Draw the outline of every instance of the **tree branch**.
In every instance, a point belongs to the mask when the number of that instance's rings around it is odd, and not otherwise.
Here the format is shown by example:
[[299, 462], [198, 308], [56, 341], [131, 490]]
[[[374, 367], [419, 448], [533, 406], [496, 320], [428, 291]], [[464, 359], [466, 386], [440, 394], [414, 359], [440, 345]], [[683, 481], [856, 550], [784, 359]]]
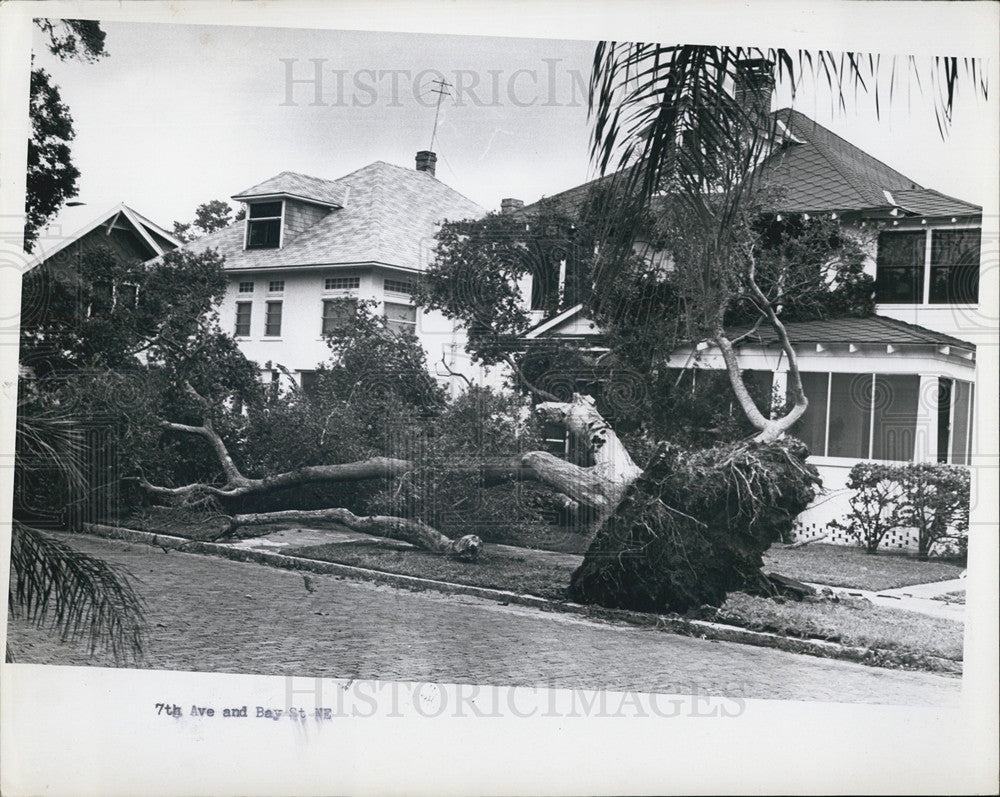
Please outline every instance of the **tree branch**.
[[523, 385], [535, 396], [545, 401], [558, 402], [559, 398], [556, 395], [535, 386], [527, 379], [523, 371], [512, 356], [508, 352], [503, 355], [504, 361], [512, 368]]

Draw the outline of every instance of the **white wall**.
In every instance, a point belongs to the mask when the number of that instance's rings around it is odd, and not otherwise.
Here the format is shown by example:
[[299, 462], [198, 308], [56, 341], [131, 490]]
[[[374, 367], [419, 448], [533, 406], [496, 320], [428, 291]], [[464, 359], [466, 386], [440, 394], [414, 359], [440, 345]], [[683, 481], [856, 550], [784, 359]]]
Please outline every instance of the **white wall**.
[[[376, 311], [380, 313], [383, 301], [399, 304], [411, 303], [405, 294], [386, 294], [382, 286], [385, 279], [409, 280], [412, 274], [395, 269], [367, 265], [354, 268], [348, 267], [268, 270], [251, 273], [230, 273], [227, 291], [220, 305], [220, 323], [224, 331], [233, 334], [235, 330], [237, 301], [252, 301], [251, 331], [249, 336], [237, 338], [238, 345], [248, 359], [255, 361], [262, 367], [268, 362], [280, 364], [294, 373], [312, 369], [330, 358], [330, 351], [321, 334], [323, 300], [349, 296], [377, 302]], [[430, 371], [457, 390], [466, 382], [460, 377], [450, 376], [441, 361], [443, 357], [449, 368], [475, 382], [498, 386], [503, 380], [503, 374], [497, 369], [486, 372], [465, 352], [466, 334], [461, 328], [438, 311], [418, 312], [415, 333], [427, 353]], [[282, 301], [282, 320], [280, 337], [264, 336], [266, 306], [267, 301]], [[359, 276], [359, 289], [350, 291], [324, 291], [325, 278]], [[284, 290], [280, 293], [269, 293], [268, 284], [276, 280], [284, 280]], [[254, 282], [253, 294], [238, 293], [239, 282]]]

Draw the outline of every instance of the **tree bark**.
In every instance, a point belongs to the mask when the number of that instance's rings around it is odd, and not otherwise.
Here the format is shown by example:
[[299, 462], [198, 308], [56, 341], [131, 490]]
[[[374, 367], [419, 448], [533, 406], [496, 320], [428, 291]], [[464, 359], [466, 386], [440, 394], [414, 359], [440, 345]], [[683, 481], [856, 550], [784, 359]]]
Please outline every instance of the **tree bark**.
[[418, 520], [389, 516], [358, 516], [343, 507], [318, 510], [294, 510], [236, 515], [231, 518], [229, 529], [230, 534], [240, 527], [278, 523], [295, 522], [306, 523], [320, 521], [337, 522], [353, 530], [375, 536], [404, 541], [424, 550], [470, 561], [477, 559], [482, 549], [482, 541], [477, 535], [468, 535], [456, 540], [447, 537], [428, 525]]

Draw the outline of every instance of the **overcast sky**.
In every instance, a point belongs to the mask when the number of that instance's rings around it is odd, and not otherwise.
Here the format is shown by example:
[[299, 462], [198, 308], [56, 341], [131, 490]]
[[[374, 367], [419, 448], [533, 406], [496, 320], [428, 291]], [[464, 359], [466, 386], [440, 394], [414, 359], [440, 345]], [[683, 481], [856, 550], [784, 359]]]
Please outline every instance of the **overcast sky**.
[[[442, 102], [434, 147], [439, 159], [437, 177], [490, 210], [505, 196], [532, 201], [576, 185], [594, 175], [588, 159], [589, 131], [585, 93], [594, 42], [279, 29], [102, 22], [109, 56], [94, 64], [53, 59], [35, 36], [36, 61], [50, 71], [75, 119], [74, 160], [82, 174], [78, 199], [86, 205], [64, 210], [55, 224], [68, 234], [121, 200], [169, 229], [174, 220], [190, 220], [198, 203], [234, 194], [285, 169], [333, 179], [379, 159], [411, 168], [415, 152], [430, 146], [435, 114], [434, 80], [440, 75], [452, 85]], [[870, 100], [834, 113], [828, 93], [807, 86], [796, 98], [794, 106], [923, 185], [981, 204], [988, 187], [977, 153], [989, 139], [986, 109], [970, 91], [959, 96], [948, 141], [941, 141], [928, 98], [899, 91], [891, 114], [877, 121]], [[778, 105], [790, 104], [787, 88], [778, 87]], [[318, 65], [322, 83], [314, 83]]]

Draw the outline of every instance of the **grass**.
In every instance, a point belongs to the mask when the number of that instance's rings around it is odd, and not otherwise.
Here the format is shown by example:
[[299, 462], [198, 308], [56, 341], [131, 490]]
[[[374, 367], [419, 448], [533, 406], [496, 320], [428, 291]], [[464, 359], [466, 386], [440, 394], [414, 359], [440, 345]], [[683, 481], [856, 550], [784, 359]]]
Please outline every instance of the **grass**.
[[812, 544], [795, 549], [773, 546], [764, 555], [765, 569], [803, 581], [834, 586], [875, 591], [957, 578], [965, 567], [952, 561], [934, 559], [923, 560], [900, 553], [867, 554], [862, 548], [824, 544]]
[[716, 620], [744, 627], [796, 637], [825, 639], [847, 645], [893, 651], [915, 655], [928, 654], [957, 661], [962, 659], [964, 625], [955, 621], [926, 616], [911, 612], [874, 606], [866, 601], [852, 600], [833, 602], [782, 602], [733, 592], [718, 611]]
[[450, 582], [505, 590], [559, 600], [567, 600], [567, 588], [576, 563], [561, 557], [545, 557], [487, 546], [477, 562], [469, 563], [418, 550], [390, 549], [366, 542], [314, 546], [283, 551], [289, 555], [345, 564], [388, 572]]

